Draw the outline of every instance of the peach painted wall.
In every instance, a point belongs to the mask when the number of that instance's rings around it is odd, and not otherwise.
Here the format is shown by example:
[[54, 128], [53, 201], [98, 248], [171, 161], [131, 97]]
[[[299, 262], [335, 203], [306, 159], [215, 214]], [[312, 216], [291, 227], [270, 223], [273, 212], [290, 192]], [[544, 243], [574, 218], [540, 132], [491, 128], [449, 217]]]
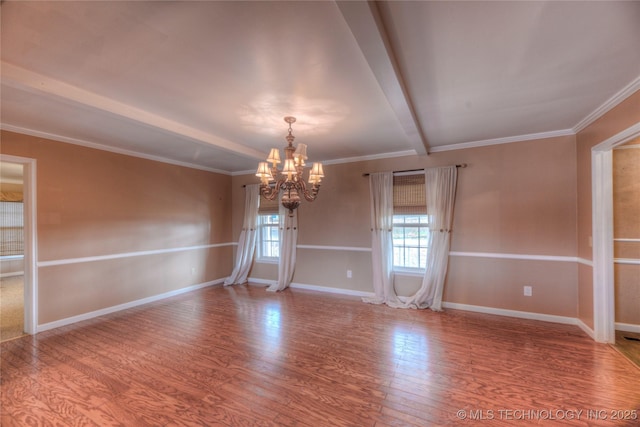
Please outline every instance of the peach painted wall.
[[[371, 252], [368, 180], [361, 175], [368, 172], [410, 169], [462, 163], [468, 163], [469, 167], [459, 170], [458, 190], [452, 239], [452, 251], [470, 253], [475, 256], [451, 255], [450, 269], [445, 289], [445, 302], [577, 317], [577, 263], [564, 259], [576, 256], [576, 178], [575, 137], [569, 136], [539, 140], [436, 153], [426, 156], [412, 156], [325, 166], [325, 179], [318, 198], [314, 203], [304, 203], [299, 209], [298, 263], [293, 282], [335, 288], [352, 291], [371, 292]], [[233, 235], [237, 237], [241, 230], [244, 199], [243, 184], [257, 182], [254, 175], [233, 176]], [[277, 269], [274, 265], [256, 263], [250, 276], [262, 280], [276, 280]], [[419, 286], [420, 277], [400, 276], [396, 278], [396, 290], [406, 296]], [[533, 285], [533, 297], [523, 297], [523, 285]], [[549, 256], [551, 260], [533, 260], [531, 256]], [[346, 270], [352, 270], [352, 279], [346, 277]], [[526, 259], [509, 259], [515, 255]]]
[[576, 136], [577, 142], [577, 193], [578, 197], [577, 226], [578, 257], [586, 261], [580, 264], [578, 288], [578, 318], [589, 327], [593, 329], [593, 269], [586, 262], [592, 262], [592, 248], [591, 244], [592, 232], [592, 191], [591, 168], [591, 149], [596, 145], [640, 122], [640, 91], [638, 91], [587, 127], [579, 132]]
[[[233, 249], [231, 231], [231, 176], [182, 167], [15, 133], [2, 131], [2, 153], [37, 160], [37, 202], [38, 317], [40, 325], [226, 277], [232, 269]], [[77, 262], [80, 258], [116, 255], [117, 259]], [[221, 246], [172, 252], [176, 249], [216, 244]], [[152, 254], [132, 256], [132, 252], [158, 251]]]
[[614, 239], [628, 239], [624, 241], [614, 241], [614, 256], [617, 260], [614, 267], [615, 283], [615, 316], [616, 322], [636, 325], [640, 325], [640, 137], [619, 148], [613, 150], [613, 181], [614, 211]]

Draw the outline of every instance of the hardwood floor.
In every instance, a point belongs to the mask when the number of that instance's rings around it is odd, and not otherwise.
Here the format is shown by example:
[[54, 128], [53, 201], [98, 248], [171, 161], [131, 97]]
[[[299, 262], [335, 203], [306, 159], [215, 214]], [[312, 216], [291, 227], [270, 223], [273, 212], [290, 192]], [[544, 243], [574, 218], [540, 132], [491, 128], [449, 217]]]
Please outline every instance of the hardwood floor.
[[640, 370], [609, 346], [595, 343], [577, 327], [450, 310], [443, 313], [398, 309], [361, 303], [358, 298], [295, 290], [270, 294], [261, 287], [212, 287], [77, 324], [1, 343], [1, 426], [58, 426], [92, 425], [105, 426], [253, 426], [257, 425], [306, 426], [552, 425], [640, 426]]
[[615, 348], [632, 362], [640, 368], [640, 333], [627, 332], [621, 331], [616, 331]]
[[15, 338], [24, 335], [24, 277], [21, 275], [0, 278], [0, 342]]

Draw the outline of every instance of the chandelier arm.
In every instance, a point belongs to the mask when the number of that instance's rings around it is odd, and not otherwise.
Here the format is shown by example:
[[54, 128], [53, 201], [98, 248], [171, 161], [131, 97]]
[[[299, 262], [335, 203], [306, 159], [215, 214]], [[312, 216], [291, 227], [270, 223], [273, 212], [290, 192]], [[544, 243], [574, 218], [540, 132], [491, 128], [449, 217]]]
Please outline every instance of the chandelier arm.
[[317, 197], [318, 191], [319, 193], [319, 187], [321, 187], [317, 184], [314, 184], [311, 189], [311, 191], [310, 191], [306, 188], [306, 184], [304, 180], [299, 180], [299, 185], [301, 192], [306, 200], [310, 202], [313, 202]]
[[278, 180], [275, 185], [273, 187], [267, 184], [262, 184], [261, 187], [261, 193], [266, 199], [270, 200], [274, 200], [279, 195], [280, 189], [283, 183], [283, 180]]

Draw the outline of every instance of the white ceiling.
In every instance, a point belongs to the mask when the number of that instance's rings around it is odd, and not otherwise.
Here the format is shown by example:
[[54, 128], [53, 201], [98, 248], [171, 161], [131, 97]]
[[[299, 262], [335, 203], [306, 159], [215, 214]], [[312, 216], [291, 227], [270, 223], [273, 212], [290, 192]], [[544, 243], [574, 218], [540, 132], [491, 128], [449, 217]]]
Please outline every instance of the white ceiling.
[[31, 2], [3, 1], [1, 8], [2, 63], [1, 126], [5, 129], [231, 173], [251, 171], [272, 146], [284, 147], [287, 124], [281, 118], [292, 114], [299, 119], [292, 127], [297, 142], [308, 143], [310, 159], [332, 162], [447, 150], [463, 147], [573, 133], [604, 108], [640, 87], [640, 1], [403, 2], [283, 2], [265, 1], [157, 2], [135, 1], [103, 2]]

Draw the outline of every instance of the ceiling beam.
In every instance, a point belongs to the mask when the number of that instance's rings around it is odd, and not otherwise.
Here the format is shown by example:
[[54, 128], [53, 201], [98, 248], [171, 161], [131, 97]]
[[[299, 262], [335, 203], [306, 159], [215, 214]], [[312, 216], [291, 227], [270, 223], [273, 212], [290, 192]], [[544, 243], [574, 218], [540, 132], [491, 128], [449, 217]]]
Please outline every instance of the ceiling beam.
[[428, 154], [428, 143], [416, 115], [393, 51], [376, 2], [372, 1], [337, 1], [336, 3], [377, 80], [410, 142], [417, 154]]
[[238, 155], [259, 159], [265, 158], [266, 153], [183, 124], [176, 121], [110, 98], [94, 93], [61, 81], [25, 69], [6, 62], [1, 61], [2, 83], [23, 90], [42, 93], [86, 106], [95, 109], [106, 112], [174, 134], [205, 145], [211, 145]]

